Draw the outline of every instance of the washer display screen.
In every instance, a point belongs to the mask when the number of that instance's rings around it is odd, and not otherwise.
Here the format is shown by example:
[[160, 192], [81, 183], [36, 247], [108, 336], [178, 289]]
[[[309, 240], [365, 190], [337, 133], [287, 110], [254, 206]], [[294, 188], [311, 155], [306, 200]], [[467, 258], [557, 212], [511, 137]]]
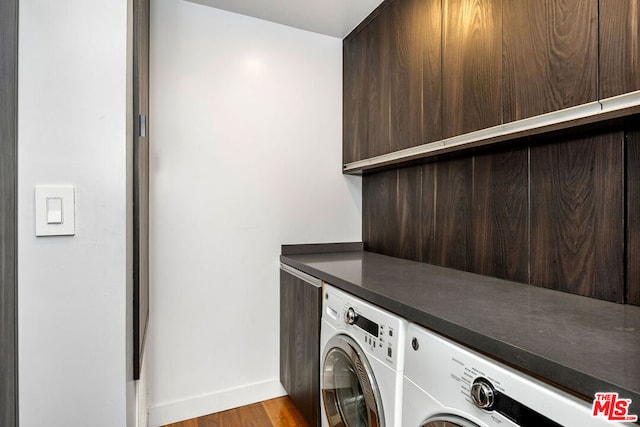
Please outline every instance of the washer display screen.
[[355, 320], [355, 324], [359, 327], [372, 335], [377, 338], [379, 332], [379, 328], [378, 324], [362, 316], [358, 315]]

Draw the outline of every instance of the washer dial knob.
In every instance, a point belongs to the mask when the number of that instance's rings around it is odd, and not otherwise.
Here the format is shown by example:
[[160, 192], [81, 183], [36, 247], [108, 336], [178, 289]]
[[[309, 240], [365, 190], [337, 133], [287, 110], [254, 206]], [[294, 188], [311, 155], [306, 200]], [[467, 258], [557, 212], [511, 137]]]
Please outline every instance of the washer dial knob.
[[483, 378], [477, 378], [474, 382], [471, 388], [471, 397], [475, 405], [480, 408], [486, 410], [492, 410], [495, 402], [495, 391], [493, 387], [490, 382]]
[[355, 310], [351, 307], [349, 307], [345, 314], [345, 322], [350, 325], [352, 325], [355, 323], [357, 315], [356, 316]]

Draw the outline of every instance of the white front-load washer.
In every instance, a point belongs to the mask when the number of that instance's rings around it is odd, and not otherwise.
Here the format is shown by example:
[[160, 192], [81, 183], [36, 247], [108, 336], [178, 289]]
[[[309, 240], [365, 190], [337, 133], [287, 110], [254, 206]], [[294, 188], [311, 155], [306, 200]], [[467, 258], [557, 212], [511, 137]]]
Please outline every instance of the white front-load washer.
[[401, 427], [401, 403], [404, 356], [404, 338], [406, 331], [406, 322], [401, 318], [325, 283], [323, 294], [323, 305], [321, 327], [320, 359], [321, 365], [321, 421], [323, 427], [343, 426], [348, 427]]
[[600, 427], [611, 424], [603, 418], [593, 416], [589, 403], [534, 378], [413, 324], [408, 324], [405, 348], [405, 365], [403, 394], [403, 427], [456, 427], [559, 426]]

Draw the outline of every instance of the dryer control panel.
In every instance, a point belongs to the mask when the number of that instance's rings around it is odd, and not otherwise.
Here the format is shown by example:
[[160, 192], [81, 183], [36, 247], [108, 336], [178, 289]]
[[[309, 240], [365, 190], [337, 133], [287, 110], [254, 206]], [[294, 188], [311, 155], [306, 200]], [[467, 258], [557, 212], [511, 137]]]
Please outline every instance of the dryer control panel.
[[406, 326], [406, 322], [399, 317], [377, 307], [369, 303], [356, 298], [330, 285], [325, 284], [324, 291], [322, 318], [339, 331], [346, 333], [356, 340], [365, 352], [388, 365], [398, 372], [403, 370], [404, 359], [403, 355], [404, 349], [403, 342]]
[[417, 325], [412, 324], [407, 327], [406, 360], [404, 375], [404, 396], [408, 401], [425, 400], [421, 407], [435, 407], [433, 414], [423, 414], [424, 419], [439, 413], [447, 413], [448, 408], [455, 408], [458, 414], [479, 424], [495, 427], [528, 425], [537, 426], [561, 426], [604, 427], [608, 422], [605, 418], [594, 417], [589, 403], [539, 380], [461, 345]]

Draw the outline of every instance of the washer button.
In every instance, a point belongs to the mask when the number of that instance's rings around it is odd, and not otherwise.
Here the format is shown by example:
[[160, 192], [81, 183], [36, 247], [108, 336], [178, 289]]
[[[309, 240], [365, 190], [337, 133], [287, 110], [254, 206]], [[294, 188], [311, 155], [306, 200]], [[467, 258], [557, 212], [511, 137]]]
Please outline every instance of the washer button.
[[389, 336], [393, 336], [393, 330], [389, 329]]
[[392, 348], [390, 347], [388, 347], [387, 351], [388, 357], [390, 357], [391, 359], [392, 355]]

